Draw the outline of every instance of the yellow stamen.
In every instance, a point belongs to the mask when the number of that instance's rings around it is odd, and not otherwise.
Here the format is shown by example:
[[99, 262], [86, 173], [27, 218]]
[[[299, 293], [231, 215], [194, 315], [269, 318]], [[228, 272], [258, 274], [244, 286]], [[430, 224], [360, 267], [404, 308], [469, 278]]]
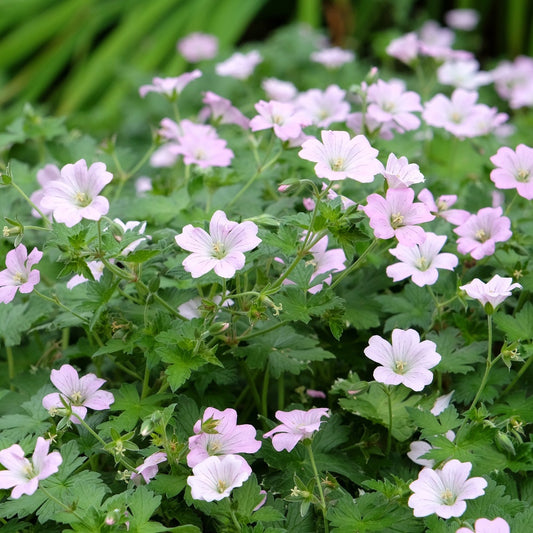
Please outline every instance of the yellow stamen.
[[403, 225], [404, 221], [404, 216], [400, 213], [393, 213], [391, 216], [391, 224], [393, 228], [394, 229], [395, 229]]

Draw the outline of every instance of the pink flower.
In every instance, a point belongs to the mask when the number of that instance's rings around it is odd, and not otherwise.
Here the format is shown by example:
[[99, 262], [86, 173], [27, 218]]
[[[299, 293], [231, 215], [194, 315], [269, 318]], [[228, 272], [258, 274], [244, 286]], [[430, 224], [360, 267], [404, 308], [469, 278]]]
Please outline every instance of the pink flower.
[[[130, 221], [124, 222], [118, 218], [114, 218], [113, 221], [122, 231], [122, 235], [114, 235], [115, 239], [120, 243], [126, 233], [133, 233], [140, 236], [144, 234], [146, 227], [146, 221], [142, 222], [138, 221]], [[148, 239], [152, 239], [149, 234], [131, 242], [122, 249], [120, 253], [122, 256], [126, 256], [133, 252], [140, 244]]]
[[302, 112], [297, 110], [293, 104], [286, 102], [278, 102], [273, 100], [268, 102], [261, 100], [254, 106], [259, 114], [251, 119], [250, 124], [251, 131], [258, 131], [266, 129], [273, 128], [274, 134], [283, 141], [298, 138], [302, 133], [302, 127], [309, 125], [312, 121]]
[[462, 224], [453, 230], [461, 237], [457, 241], [458, 249], [459, 253], [464, 254], [470, 253], [473, 258], [478, 260], [495, 252], [495, 242], [506, 242], [512, 235], [510, 228], [511, 223], [509, 218], [502, 215], [502, 207], [492, 208], [481, 208], [476, 215], [472, 215]]
[[139, 95], [143, 98], [150, 92], [162, 93], [170, 99], [174, 99], [179, 96], [186, 86], [192, 81], [202, 76], [202, 72], [197, 69], [191, 72], [185, 73], [177, 77], [171, 77], [163, 78], [157, 77], [153, 78], [151, 85], [144, 85], [139, 88]]
[[427, 124], [444, 129], [459, 138], [469, 138], [487, 134], [507, 120], [507, 115], [498, 113], [496, 108], [490, 108], [483, 104], [476, 104], [478, 93], [474, 91], [469, 91], [459, 88], [452, 93], [451, 100], [442, 94], [438, 94], [425, 104], [424, 110], [422, 115]]
[[423, 203], [413, 203], [414, 197], [414, 191], [408, 187], [402, 189], [387, 189], [386, 199], [376, 193], [367, 196], [367, 206], [359, 206], [370, 219], [369, 223], [374, 232], [375, 237], [381, 239], [388, 239], [394, 236], [398, 239], [399, 243], [410, 246], [424, 242], [425, 232], [418, 224], [430, 221], [435, 218]]
[[236, 52], [228, 59], [216, 65], [215, 70], [218, 75], [223, 76], [227, 76], [235, 78], [239, 80], [246, 80], [253, 72], [256, 66], [263, 60], [259, 52], [255, 50], [253, 50], [245, 54]]
[[336, 85], [331, 85], [324, 91], [317, 89], [311, 89], [299, 95], [296, 100], [296, 104], [311, 121], [320, 128], [325, 128], [336, 122], [342, 122], [346, 120], [350, 111], [350, 105], [344, 99], [347, 93]]
[[65, 364], [58, 370], [52, 369], [50, 378], [54, 386], [61, 392], [48, 394], [43, 398], [42, 403], [43, 407], [48, 410], [65, 409], [65, 404], [69, 406], [73, 414], [70, 418], [70, 421], [76, 424], [80, 423], [80, 419], [84, 419], [87, 413], [87, 408], [95, 410], [104, 410], [109, 409], [110, 405], [114, 402], [114, 395], [110, 392], [99, 390], [106, 380], [97, 377], [91, 373], [79, 378], [77, 371], [70, 364]]
[[39, 481], [47, 478], [57, 472], [59, 466], [62, 462], [62, 458], [59, 452], [55, 451], [49, 454], [50, 441], [38, 436], [31, 461], [25, 458], [23, 449], [18, 444], [14, 444], [8, 448], [0, 450], [0, 463], [7, 469], [0, 472], [0, 489], [8, 489], [13, 487], [11, 494], [12, 498], [16, 499], [20, 498], [23, 494], [31, 495], [37, 490]]
[[[439, 449], [432, 446], [426, 441], [415, 441], [410, 443], [410, 450], [407, 454], [410, 460], [419, 465], [430, 468], [433, 468], [435, 461], [432, 459], [424, 459], [423, 456], [430, 451], [434, 449]], [[451, 442], [453, 442], [455, 438], [455, 433], [450, 429], [444, 436]]]
[[392, 152], [388, 158], [386, 167], [383, 173], [390, 188], [407, 188], [414, 184], [419, 183], [424, 181], [424, 177], [420, 171], [418, 165], [413, 163], [409, 164], [407, 159], [404, 155], [398, 159]]
[[193, 469], [193, 476], [187, 477], [187, 483], [191, 489], [191, 495], [193, 499], [208, 501], [218, 501], [229, 496], [233, 489], [242, 486], [245, 481], [250, 477], [252, 471], [249, 465], [242, 457], [235, 455], [226, 455], [221, 457], [215, 456], [209, 457], [197, 465]]
[[402, 36], [392, 40], [389, 44], [386, 49], [387, 54], [407, 64], [412, 64], [417, 59], [419, 51], [419, 41], [417, 35], [413, 32], [411, 32]]
[[332, 47], [316, 51], [311, 53], [311, 60], [317, 63], [323, 64], [325, 66], [329, 69], [336, 69], [346, 63], [352, 62], [356, 56], [352, 51], [343, 49], [339, 47]]
[[216, 124], [235, 124], [244, 129], [248, 129], [250, 120], [232, 105], [231, 101], [216, 94], [210, 91], [208, 91], [204, 94], [203, 103], [207, 105], [200, 111], [199, 116], [200, 120], [205, 120], [210, 117], [212, 122]]
[[505, 61], [501, 62], [492, 72], [496, 90], [501, 97], [508, 101], [511, 108], [516, 109], [522, 107], [529, 107], [533, 106], [533, 58], [525, 56], [518, 56], [513, 62]]
[[[105, 269], [105, 264], [101, 261], [96, 260], [87, 262], [87, 265], [93, 276], [95, 281], [99, 281], [101, 278]], [[76, 286], [84, 283], [88, 281], [88, 278], [80, 274], [76, 274], [67, 282], [66, 287], [71, 290]]]
[[518, 194], [528, 200], [533, 200], [533, 148], [527, 146], [523, 144], [519, 144], [515, 151], [507, 147], [502, 147], [489, 159], [497, 168], [491, 171], [490, 177], [498, 189], [509, 189], [516, 188]]
[[[219, 293], [209, 300], [201, 297], [194, 298], [180, 305], [178, 308], [179, 313], [185, 318], [190, 320], [196, 318], [200, 318], [206, 314], [214, 305], [217, 306], [222, 301], [222, 297]], [[234, 301], [226, 297], [221, 307], [227, 307], [233, 305]], [[227, 294], [229, 294], [228, 290]]]
[[256, 437], [256, 428], [249, 424], [237, 425], [237, 412], [230, 408], [222, 411], [209, 407], [205, 411], [201, 419], [195, 424], [194, 429], [195, 434], [189, 438], [189, 447], [190, 451], [187, 457], [187, 463], [189, 467], [193, 467], [211, 456], [220, 456], [243, 453], [254, 453], [258, 451], [262, 444]]
[[435, 201], [432, 193], [427, 189], [423, 189], [418, 195], [418, 199], [424, 203], [431, 213], [434, 213], [454, 225], [459, 225], [464, 223], [471, 215], [468, 211], [456, 209], [449, 209], [457, 200], [457, 195], [443, 195], [438, 197], [436, 201]]
[[10, 251], [6, 255], [6, 269], [0, 272], [0, 302], [7, 304], [13, 300], [17, 291], [24, 294], [32, 292], [35, 285], [40, 282], [40, 272], [31, 268], [41, 260], [43, 253], [36, 248], [28, 255], [26, 247], [20, 243], [16, 248]]
[[87, 170], [87, 162], [82, 159], [75, 163], [65, 165], [61, 170], [61, 178], [50, 181], [43, 187], [43, 196], [41, 200], [41, 206], [53, 212], [54, 219], [58, 222], [65, 223], [66, 227], [71, 227], [80, 222], [83, 218], [96, 221], [109, 211], [109, 201], [104, 197], [99, 195], [100, 191], [112, 180], [113, 176], [110, 172], [107, 172], [105, 164], [100, 162], [94, 163]]
[[516, 288], [523, 288], [519, 283], [512, 283], [512, 278], [503, 278], [496, 274], [489, 282], [485, 283], [477, 278], [471, 282], [460, 287], [460, 289], [465, 291], [467, 295], [471, 298], [477, 299], [484, 307], [490, 304], [492, 311], [507, 298], [511, 295], [511, 291]]
[[306, 389], [306, 394], [311, 398], [320, 399], [324, 399], [326, 398], [326, 394], [322, 391], [311, 389]]
[[146, 193], [151, 192], [153, 188], [151, 177], [143, 176], [138, 178], [135, 182], [135, 187], [136, 193], [138, 197], [142, 197], [146, 196]]
[[391, 254], [402, 262], [387, 266], [386, 273], [395, 282], [411, 277], [413, 283], [421, 287], [425, 285], [433, 285], [438, 279], [438, 269], [454, 270], [458, 263], [458, 258], [454, 255], [450, 253], [439, 253], [447, 239], [447, 237], [428, 232], [423, 243], [413, 246], [406, 246], [399, 243], [396, 248], [388, 249]]
[[267, 78], [262, 81], [261, 86], [269, 99], [284, 102], [288, 102], [294, 99], [298, 92], [295, 86], [290, 82], [281, 80], [274, 78]]
[[205, 60], [213, 59], [217, 55], [218, 49], [218, 40], [216, 36], [209, 34], [198, 32], [193, 32], [178, 41], [177, 48], [183, 57], [190, 63], [196, 63]]
[[469, 31], [475, 28], [479, 21], [479, 12], [473, 9], [463, 8], [461, 9], [455, 9], [448, 11], [445, 15], [445, 21], [448, 26], [452, 28], [465, 31]]
[[[485, 518], [481, 518], [475, 521], [474, 529], [474, 533], [510, 533], [510, 528], [508, 523], [502, 518], [498, 517], [493, 520], [489, 520]], [[471, 529], [465, 527], [461, 527], [455, 533], [472, 533]]]
[[175, 237], [176, 243], [185, 250], [192, 252], [183, 262], [184, 269], [191, 274], [193, 278], [197, 278], [212, 270], [222, 278], [232, 278], [236, 271], [242, 269], [245, 264], [244, 252], [251, 250], [257, 246], [261, 241], [257, 236], [258, 227], [249, 220], [242, 223], [228, 221], [224, 212], [219, 210], [214, 213], [210, 222], [210, 234], [201, 228], [196, 228], [189, 224], [184, 227], [182, 233]]
[[368, 87], [367, 96], [368, 105], [367, 114], [369, 118], [383, 124], [392, 122], [395, 129], [402, 133], [406, 131], [417, 129], [420, 125], [420, 119], [412, 113], [416, 111], [422, 111], [422, 107], [420, 103], [420, 96], [416, 93], [412, 91], [405, 91], [405, 84], [400, 80], [392, 80], [388, 82], [381, 80], [377, 80], [377, 82]]
[[449, 405], [452, 397], [455, 391], [452, 390], [451, 392], [445, 395], [439, 396], [435, 401], [433, 406], [430, 411], [434, 416], [437, 416], [443, 412]]
[[376, 174], [382, 172], [383, 166], [377, 158], [378, 151], [371, 147], [365, 136], [359, 135], [351, 139], [348, 133], [344, 131], [323, 130], [321, 133], [322, 143], [316, 139], [311, 139], [304, 142], [298, 155], [302, 158], [316, 163], [314, 168], [317, 176], [333, 181], [348, 178], [364, 183], [372, 182]]
[[408, 505], [412, 508], [415, 517], [422, 517], [435, 514], [444, 519], [460, 516], [466, 511], [466, 499], [474, 499], [484, 494], [484, 490], [487, 485], [486, 479], [480, 477], [468, 478], [472, 466], [470, 462], [461, 463], [457, 460], [450, 460], [441, 469], [435, 470], [424, 468], [420, 473], [417, 479], [409, 485], [414, 493], [409, 497]]
[[[43, 188], [50, 182], [61, 178], [61, 173], [58, 167], [52, 164], [48, 164], [37, 172], [37, 181], [42, 187], [30, 195], [30, 200], [42, 211], [45, 216], [52, 215], [52, 210], [48, 209], [41, 205], [41, 201], [44, 196]], [[35, 209], [32, 209], [32, 215], [39, 219], [41, 216]]]
[[324, 416], [329, 417], [330, 415], [328, 408], [313, 408], [308, 411], [298, 410], [294, 410], [287, 412], [278, 410], [274, 415], [282, 424], [276, 427], [262, 436], [265, 438], [271, 437], [273, 446], [276, 451], [287, 450], [289, 453], [296, 445], [300, 441], [311, 438], [314, 432], [318, 431], [322, 422], [321, 419]]
[[167, 455], [163, 452], [156, 452], [146, 458], [142, 464], [136, 467], [135, 471], [131, 473], [130, 479], [134, 481], [139, 486], [141, 477], [142, 477], [147, 485], [158, 473], [158, 464], [163, 462], [167, 460]]
[[470, 90], [476, 90], [478, 87], [486, 85], [492, 82], [492, 75], [487, 72], [479, 71], [479, 64], [477, 60], [473, 59], [459, 59], [447, 61], [438, 68], [437, 75], [439, 82], [444, 85], [451, 85], [455, 87]]
[[311, 276], [310, 281], [311, 286], [308, 291], [312, 294], [319, 292], [322, 288], [324, 283], [330, 285], [332, 281], [332, 275], [330, 274], [320, 283], [313, 285], [313, 281], [316, 277], [329, 272], [336, 273], [345, 270], [345, 265], [346, 257], [344, 251], [340, 248], [327, 250], [328, 242], [328, 236], [326, 235], [321, 239], [310, 249], [313, 259], [309, 262], [314, 266], [314, 270]]
[[369, 359], [382, 365], [376, 368], [373, 375], [375, 380], [386, 385], [397, 385], [401, 384], [415, 391], [420, 391], [433, 380], [433, 374], [429, 369], [437, 365], [442, 358], [436, 351], [436, 344], [428, 340], [420, 341], [420, 335], [413, 329], [406, 330], [394, 329], [392, 333], [392, 344], [376, 334], [369, 339], [369, 346], [363, 351]]

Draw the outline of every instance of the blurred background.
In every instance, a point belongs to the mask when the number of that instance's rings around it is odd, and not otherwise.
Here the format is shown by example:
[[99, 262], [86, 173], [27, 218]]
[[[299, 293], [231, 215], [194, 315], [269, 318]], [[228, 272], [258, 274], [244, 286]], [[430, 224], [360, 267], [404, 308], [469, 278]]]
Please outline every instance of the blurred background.
[[425, 2], [409, 0], [196, 0], [42, 0], [0, 0], [0, 104], [3, 110], [0, 121], [2, 127], [14, 120], [29, 102], [43, 113], [68, 117], [69, 125], [79, 126], [95, 134], [113, 131], [138, 99], [138, 87], [155, 76], [175, 76], [191, 68], [176, 51], [176, 41], [195, 30], [215, 34], [220, 40], [219, 60], [227, 58], [235, 45], [243, 45], [267, 39], [280, 28], [290, 23], [303, 23], [320, 30], [334, 44], [353, 49], [359, 57], [388, 61], [383, 51], [391, 39], [416, 28], [429, 17], [443, 24], [445, 13], [451, 9], [469, 7], [479, 11], [481, 18], [469, 44], [482, 63], [505, 58], [512, 59], [520, 54], [533, 55], [533, 2], [527, 0], [433, 0]]

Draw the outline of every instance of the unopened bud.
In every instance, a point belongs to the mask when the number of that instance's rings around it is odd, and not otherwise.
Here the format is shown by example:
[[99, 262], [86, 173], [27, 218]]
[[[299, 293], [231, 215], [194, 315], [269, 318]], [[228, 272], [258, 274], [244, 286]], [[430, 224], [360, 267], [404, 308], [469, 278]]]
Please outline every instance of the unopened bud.
[[225, 331], [229, 328], [230, 324], [227, 322], [214, 322], [209, 328], [209, 334], [213, 336], [218, 335]]
[[514, 456], [516, 453], [514, 446], [511, 440], [507, 434], [501, 431], [498, 431], [495, 440], [498, 447], [503, 451]]
[[289, 190], [290, 186], [289, 184], [281, 184], [278, 188], [278, 192], [283, 193], [284, 193]]

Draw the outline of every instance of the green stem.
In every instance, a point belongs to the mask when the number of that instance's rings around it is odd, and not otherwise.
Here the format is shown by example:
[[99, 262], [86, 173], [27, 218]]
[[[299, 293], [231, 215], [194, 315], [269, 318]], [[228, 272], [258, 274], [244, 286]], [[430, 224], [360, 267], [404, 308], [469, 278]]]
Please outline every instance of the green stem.
[[250, 386], [250, 390], [252, 391], [252, 395], [257, 409], [260, 413], [262, 408], [261, 402], [261, 398], [258, 391], [253, 377], [245, 362], [243, 362], [242, 367], [244, 371], [247, 380]]
[[137, 380], [141, 381], [142, 380], [141, 376], [137, 373], [133, 371], [121, 363], [120, 363], [116, 361], [114, 363], [116, 367], [120, 369], [124, 372], [133, 377]]
[[57, 305], [66, 311], [70, 313], [78, 318], [83, 322], [87, 324], [90, 322], [85, 318], [78, 314], [58, 300], [57, 295], [52, 298], [47, 296], [41, 293], [36, 289], [34, 287], [33, 292], [40, 297], [45, 300], [53, 303]]
[[113, 197], [114, 201], [118, 199], [123, 188], [126, 182], [141, 168], [151, 155], [155, 149], [155, 145], [153, 143], [143, 156], [138, 162], [130, 171], [126, 172], [123, 170], [115, 154], [114, 159], [120, 174], [119, 181]]
[[388, 401], [388, 413], [389, 417], [388, 422], [388, 432], [387, 436], [386, 455], [389, 456], [391, 451], [392, 441], [392, 435], [393, 419], [392, 408], [391, 391], [390, 386], [384, 385], [384, 389], [387, 395]]
[[528, 360], [526, 362], [521, 368], [511, 383], [505, 388], [500, 397], [500, 398], [508, 394], [515, 386], [518, 382], [522, 376], [528, 369], [533, 362], [533, 356], [530, 356]]
[[268, 333], [275, 330], [288, 323], [292, 321], [288, 320], [287, 321], [283, 321], [279, 322], [268, 328], [261, 329], [246, 335], [240, 336], [242, 337], [237, 337], [237, 340], [241, 341], [243, 340], [247, 340], [254, 337]]
[[262, 397], [262, 407], [261, 412], [264, 417], [268, 419], [268, 400], [269, 378], [269, 367], [268, 362], [263, 376]]
[[281, 374], [278, 380], [277, 379], [278, 393], [278, 408], [279, 410], [283, 410], [285, 406], [285, 383], [284, 374]]
[[307, 443], [306, 442], [306, 446], [310, 460], [317, 486], [319, 494], [321, 511], [322, 511], [324, 523], [324, 529], [325, 533], [329, 533], [329, 524], [327, 518], [327, 506], [323, 491], [321, 482], [315, 461], [311, 442]]
[[146, 362], [145, 366], [145, 370], [142, 388], [141, 396], [141, 400], [145, 399], [148, 395], [150, 391], [149, 383], [150, 373], [148, 362]]
[[331, 287], [332, 289], [336, 286], [347, 276], [359, 268], [364, 262], [369, 254], [374, 250], [378, 243], [378, 239], [374, 239], [374, 240], [352, 265], [345, 270], [340, 273], [338, 277], [332, 282]]
[[[176, 317], [181, 319], [186, 320], [181, 314], [156, 293], [151, 293], [155, 301], [164, 307], [172, 314]], [[135, 282], [145, 290], [150, 292], [148, 286], [141, 281], [140, 279]]]
[[[11, 181], [11, 184], [24, 199], [28, 202], [30, 206], [34, 208], [41, 217], [45, 224], [47, 228], [51, 228], [52, 224], [49, 220], [40, 209], [24, 192], [14, 181]], [[44, 228], [39, 228], [42, 229]]]
[[235, 531], [239, 532], [243, 530], [242, 529], [240, 523], [239, 523], [234, 510], [231, 507], [230, 509], [230, 513], [232, 521], [235, 527]]
[[52, 230], [51, 227], [42, 227], [30, 225], [26, 225], [28, 226], [24, 226], [24, 231], [29, 230], [39, 230], [50, 231]]
[[50, 493], [48, 490], [41, 486], [39, 488], [46, 496], [50, 500], [54, 501], [58, 505], [64, 509], [67, 513], [71, 514], [77, 518], [85, 527], [91, 529], [81, 516], [69, 506], [68, 506]]
[[12, 347], [7, 345], [5, 346], [6, 350], [6, 355], [8, 367], [8, 375], [10, 383], [10, 389], [14, 391], [14, 387], [11, 382], [14, 378], [15, 374], [15, 370], [14, 359], [12, 348]]

